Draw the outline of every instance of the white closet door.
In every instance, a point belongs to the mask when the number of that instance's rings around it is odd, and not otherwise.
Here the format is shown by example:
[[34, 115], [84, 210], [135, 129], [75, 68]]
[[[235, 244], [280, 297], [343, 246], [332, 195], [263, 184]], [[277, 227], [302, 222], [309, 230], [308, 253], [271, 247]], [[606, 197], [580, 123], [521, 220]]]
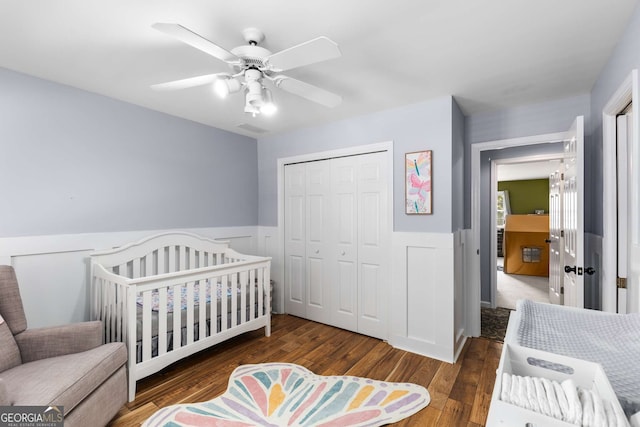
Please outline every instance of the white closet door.
[[357, 213], [358, 204], [357, 183], [357, 161], [353, 157], [331, 159], [332, 202], [331, 215], [331, 237], [334, 242], [331, 270], [332, 313], [331, 324], [341, 328], [354, 331], [358, 331], [357, 282], [358, 240]]
[[387, 230], [388, 216], [388, 183], [386, 153], [374, 153], [357, 157], [358, 165], [358, 281], [358, 332], [371, 336], [383, 339], [387, 339], [387, 315], [386, 308], [388, 304], [387, 285], [389, 281], [389, 262], [385, 255], [390, 244]]
[[334, 255], [330, 235], [331, 228], [329, 211], [330, 205], [331, 177], [330, 161], [316, 161], [306, 163], [306, 278], [305, 282], [307, 297], [306, 315], [308, 319], [324, 323], [331, 323], [331, 314], [330, 309], [331, 301], [330, 258]]
[[284, 217], [285, 225], [285, 303], [285, 311], [290, 314], [306, 318], [306, 294], [305, 283], [306, 271], [305, 267], [306, 263], [306, 184], [305, 163], [285, 166], [285, 213]]

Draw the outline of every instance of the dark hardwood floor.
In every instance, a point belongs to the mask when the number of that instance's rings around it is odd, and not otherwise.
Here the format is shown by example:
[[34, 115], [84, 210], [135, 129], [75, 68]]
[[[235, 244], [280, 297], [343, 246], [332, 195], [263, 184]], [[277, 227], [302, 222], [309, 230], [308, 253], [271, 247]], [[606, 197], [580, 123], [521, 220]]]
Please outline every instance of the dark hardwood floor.
[[380, 340], [287, 315], [274, 315], [272, 323], [272, 336], [266, 339], [263, 329], [243, 335], [187, 358], [139, 382], [135, 401], [127, 404], [111, 422], [110, 426], [138, 426], [159, 408], [178, 403], [210, 400], [225, 391], [229, 375], [238, 365], [268, 362], [286, 362], [299, 364], [320, 375], [349, 375], [396, 382], [413, 382], [427, 387], [432, 399], [429, 406], [413, 416], [394, 425], [400, 426], [483, 426], [486, 420], [502, 344], [482, 338], [473, 338], [468, 340], [457, 363], [449, 364], [394, 348]]

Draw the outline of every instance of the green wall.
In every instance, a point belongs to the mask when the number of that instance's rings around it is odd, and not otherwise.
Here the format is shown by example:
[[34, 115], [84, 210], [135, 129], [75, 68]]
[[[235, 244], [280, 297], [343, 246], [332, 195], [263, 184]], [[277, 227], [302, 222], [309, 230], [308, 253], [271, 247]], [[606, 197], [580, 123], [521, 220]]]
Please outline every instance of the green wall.
[[509, 194], [510, 205], [512, 214], [534, 214], [536, 209], [544, 209], [545, 213], [549, 212], [549, 179], [536, 179], [532, 180], [510, 181], [498, 182], [498, 191], [508, 190]]

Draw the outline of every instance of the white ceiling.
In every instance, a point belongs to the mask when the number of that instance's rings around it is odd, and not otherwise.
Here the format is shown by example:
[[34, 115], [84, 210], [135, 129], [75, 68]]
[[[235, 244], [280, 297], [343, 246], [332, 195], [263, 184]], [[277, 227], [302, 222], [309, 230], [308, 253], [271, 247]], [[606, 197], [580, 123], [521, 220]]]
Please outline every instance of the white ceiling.
[[[243, 122], [274, 133], [314, 125], [452, 94], [466, 115], [575, 95], [589, 92], [627, 24], [637, 0], [302, 0], [190, 0], [0, 0], [0, 66], [241, 134], [259, 136], [236, 127]], [[273, 53], [324, 34], [339, 45], [343, 57], [290, 71], [286, 74], [343, 96], [342, 105], [330, 109], [276, 89], [273, 96], [280, 109], [276, 116], [254, 118], [243, 112], [244, 101], [241, 93], [224, 100], [215, 97], [208, 86], [172, 92], [151, 91], [151, 84], [229, 70], [226, 64], [151, 28], [154, 22], [176, 22], [229, 50], [244, 43], [240, 31], [247, 27], [258, 27], [267, 35], [262, 45]]]
[[520, 163], [498, 164], [496, 173], [497, 177], [497, 181], [511, 181], [537, 179], [549, 178], [550, 174], [560, 169], [560, 159], [555, 159], [553, 160], [536, 161]]

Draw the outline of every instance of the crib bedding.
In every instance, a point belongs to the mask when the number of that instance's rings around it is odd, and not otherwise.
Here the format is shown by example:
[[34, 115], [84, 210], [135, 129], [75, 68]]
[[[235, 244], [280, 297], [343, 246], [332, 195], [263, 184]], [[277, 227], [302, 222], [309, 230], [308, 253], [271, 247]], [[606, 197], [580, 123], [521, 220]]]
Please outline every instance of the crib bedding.
[[534, 302], [527, 300], [522, 300], [517, 303], [516, 311], [518, 322], [516, 337], [517, 343], [523, 346], [599, 363], [603, 368], [627, 416], [640, 412], [640, 369], [635, 368], [640, 358], [640, 314], [614, 314]]
[[[174, 302], [175, 298], [174, 293], [174, 286], [167, 287], [167, 312], [173, 312], [174, 308]], [[204, 290], [203, 295], [205, 303], [210, 303], [212, 294], [212, 286], [208, 279], [202, 286]], [[159, 311], [160, 299], [159, 291], [156, 289], [151, 292], [152, 311]], [[180, 286], [180, 309], [185, 310], [187, 306], [187, 286]], [[196, 282], [193, 287], [194, 298], [194, 302], [197, 306], [200, 302], [201, 296], [200, 287], [201, 289], [200, 282]], [[223, 292], [223, 288], [222, 283], [218, 282], [215, 287], [216, 298], [219, 300]], [[137, 299], [138, 306], [143, 306], [143, 298], [142, 294], [138, 294]], [[231, 296], [233, 292], [232, 288], [226, 286], [226, 296]], [[237, 289], [237, 293], [240, 294], [241, 290], [238, 286]]]
[[[158, 304], [154, 303], [151, 312], [151, 333], [152, 337], [156, 337], [159, 329], [158, 326], [159, 321], [158, 308]], [[142, 335], [143, 312], [140, 297], [138, 297], [137, 312], [137, 322], [136, 335], [137, 341], [141, 341]], [[194, 325], [198, 325], [199, 318], [199, 311], [200, 303], [194, 292], [194, 300], [195, 302], [193, 310]], [[167, 333], [173, 332], [173, 314], [174, 316], [173, 305], [167, 313]], [[187, 316], [186, 303], [183, 299], [184, 304], [181, 308], [180, 313], [181, 318], [180, 323], [184, 329], [187, 322]], [[227, 314], [229, 320], [232, 310], [231, 290], [229, 289], [227, 293]], [[206, 299], [206, 310], [205, 312], [207, 323], [210, 319], [211, 309], [210, 305], [212, 301], [209, 294]], [[219, 320], [222, 310], [222, 301], [220, 297], [221, 293], [218, 293], [216, 300], [217, 307], [216, 312]], [[236, 298], [237, 307], [239, 313], [241, 311], [242, 301], [240, 292], [238, 292]], [[245, 295], [245, 310], [248, 314], [250, 302], [250, 295]], [[257, 298], [257, 291], [256, 289], [254, 303], [256, 314], [258, 305]]]

